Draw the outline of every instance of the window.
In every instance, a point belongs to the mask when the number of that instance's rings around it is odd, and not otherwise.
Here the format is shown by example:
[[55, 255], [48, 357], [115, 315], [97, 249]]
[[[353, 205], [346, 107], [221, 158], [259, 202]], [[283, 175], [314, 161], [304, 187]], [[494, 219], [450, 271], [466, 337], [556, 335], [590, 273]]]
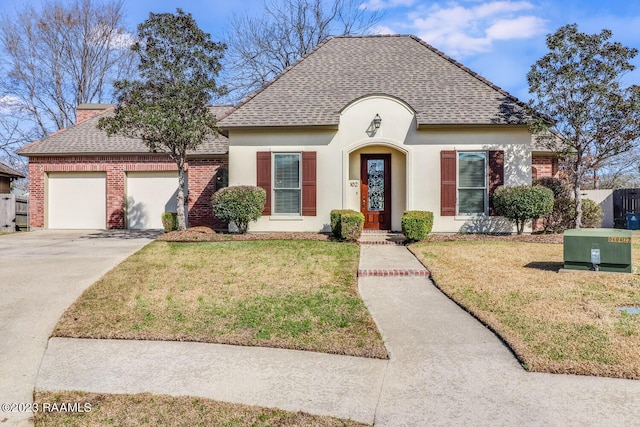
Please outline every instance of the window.
[[273, 153], [268, 151], [256, 152], [256, 185], [264, 189], [266, 193], [266, 201], [262, 215], [269, 216], [273, 214], [287, 215], [316, 216], [316, 169], [317, 153], [313, 151], [304, 151], [300, 153]]
[[488, 206], [487, 187], [487, 152], [457, 152], [458, 156], [457, 163], [458, 167], [457, 188], [457, 215], [468, 215], [485, 214]]
[[440, 198], [441, 216], [469, 215], [486, 213], [488, 208], [489, 215], [494, 215], [492, 204], [492, 196], [495, 189], [504, 184], [504, 166], [505, 162], [504, 151], [500, 150], [493, 150], [486, 152], [458, 152], [450, 150], [442, 150], [440, 154], [440, 177], [441, 189]]
[[274, 153], [273, 156], [273, 198], [274, 196], [273, 206], [274, 214], [279, 214], [300, 215], [301, 211], [301, 170], [300, 166], [301, 160], [299, 153]]

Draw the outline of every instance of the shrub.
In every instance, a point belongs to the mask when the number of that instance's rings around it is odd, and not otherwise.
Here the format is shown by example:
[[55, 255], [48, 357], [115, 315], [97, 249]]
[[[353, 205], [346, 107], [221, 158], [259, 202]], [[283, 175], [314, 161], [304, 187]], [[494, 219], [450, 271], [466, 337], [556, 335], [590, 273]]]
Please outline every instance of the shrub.
[[341, 238], [348, 241], [357, 241], [360, 237], [363, 229], [364, 223], [364, 216], [361, 212], [351, 211], [342, 214], [340, 223], [341, 233]]
[[[553, 211], [543, 222], [543, 231], [551, 233], [561, 233], [564, 231], [575, 227], [575, 203], [572, 190], [569, 186], [566, 181], [557, 178], [543, 177], [535, 180], [534, 183], [544, 186], [552, 190], [555, 198]], [[582, 228], [596, 228], [601, 226], [602, 218], [602, 210], [600, 206], [592, 200], [582, 198]]]
[[360, 212], [352, 210], [332, 210], [330, 213], [330, 218], [332, 235], [336, 238], [351, 241], [357, 241], [361, 235], [364, 223], [364, 215]]
[[222, 220], [232, 222], [237, 226], [239, 233], [243, 234], [247, 232], [249, 223], [256, 220], [261, 216], [266, 200], [266, 193], [264, 189], [253, 186], [235, 186], [221, 189], [214, 193], [211, 200], [214, 216]]
[[351, 212], [356, 212], [352, 210], [332, 210], [330, 213], [330, 223], [332, 235], [334, 238], [338, 239], [342, 238], [341, 233], [341, 218], [343, 214]]
[[[558, 197], [554, 202], [554, 207], [553, 211], [543, 222], [544, 231], [550, 233], [561, 233], [564, 231], [575, 227], [575, 200], [570, 197]], [[596, 202], [590, 199], [582, 198], [582, 228], [596, 228], [601, 226], [602, 218], [603, 214], [602, 209]]]
[[597, 228], [601, 226], [602, 222], [603, 214], [601, 206], [594, 201], [590, 199], [582, 198], [582, 228]]
[[572, 222], [573, 222], [572, 218], [574, 214], [572, 211], [574, 205], [572, 197], [557, 197], [554, 201], [554, 206], [551, 214], [543, 219], [543, 231], [547, 233], [561, 233], [565, 230], [573, 227]]
[[422, 241], [431, 231], [433, 223], [433, 213], [426, 211], [405, 211], [401, 220], [402, 233], [408, 241]]
[[[576, 203], [574, 199], [570, 197], [558, 197], [553, 204], [553, 212], [544, 221], [544, 231], [550, 233], [561, 233], [564, 231], [575, 227], [576, 207]], [[602, 226], [602, 207], [591, 199], [582, 199], [582, 228], [596, 228]]]
[[527, 221], [533, 220], [547, 216], [552, 213], [554, 204], [553, 192], [548, 188], [540, 186], [533, 186], [521, 185], [523, 186], [499, 187], [494, 193], [493, 198], [493, 202], [496, 212], [515, 224], [519, 235], [523, 233], [524, 226]]
[[539, 185], [550, 189], [553, 192], [555, 200], [560, 197], [568, 198], [572, 196], [572, 191], [568, 183], [564, 180], [558, 178], [550, 177], [541, 177], [533, 180], [532, 185], [534, 186]]
[[177, 213], [173, 212], [163, 212], [161, 216], [161, 219], [163, 226], [165, 232], [170, 232], [176, 230], [178, 226]]

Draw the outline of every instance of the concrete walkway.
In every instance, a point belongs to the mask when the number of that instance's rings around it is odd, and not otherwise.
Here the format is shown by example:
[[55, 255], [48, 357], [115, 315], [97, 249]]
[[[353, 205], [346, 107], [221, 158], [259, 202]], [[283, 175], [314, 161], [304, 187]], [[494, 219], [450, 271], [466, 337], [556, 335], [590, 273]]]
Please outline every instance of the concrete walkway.
[[[121, 261], [154, 239], [159, 233], [119, 231], [85, 231], [33, 231], [0, 236], [0, 403], [28, 404], [32, 402], [33, 391], [39, 366], [45, 352], [50, 334], [62, 313], [84, 290]], [[19, 426], [28, 425], [31, 414], [26, 412], [5, 412], [0, 409], [0, 426], [13, 425]], [[65, 368], [63, 362], [57, 368]]]
[[391, 356], [389, 361], [264, 348], [250, 348], [194, 343], [61, 339], [51, 339], [35, 386], [39, 390], [80, 390], [94, 392], [123, 393], [147, 392], [177, 395], [195, 395], [222, 400], [339, 416], [381, 426], [468, 425], [563, 425], [640, 425], [640, 381], [529, 373], [523, 370], [500, 340], [437, 290], [425, 275], [425, 270], [406, 248], [393, 244], [379, 244], [383, 239], [366, 236], [364, 240], [377, 240], [376, 244], [362, 244], [359, 289], [382, 333]]

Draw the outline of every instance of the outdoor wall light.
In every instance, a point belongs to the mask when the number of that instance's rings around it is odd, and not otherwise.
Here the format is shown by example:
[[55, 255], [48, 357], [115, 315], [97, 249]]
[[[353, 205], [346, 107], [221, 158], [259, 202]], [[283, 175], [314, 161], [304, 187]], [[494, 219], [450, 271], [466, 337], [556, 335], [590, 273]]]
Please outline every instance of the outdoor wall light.
[[379, 129], [381, 124], [382, 119], [381, 118], [377, 113], [373, 120], [373, 124], [375, 129]]

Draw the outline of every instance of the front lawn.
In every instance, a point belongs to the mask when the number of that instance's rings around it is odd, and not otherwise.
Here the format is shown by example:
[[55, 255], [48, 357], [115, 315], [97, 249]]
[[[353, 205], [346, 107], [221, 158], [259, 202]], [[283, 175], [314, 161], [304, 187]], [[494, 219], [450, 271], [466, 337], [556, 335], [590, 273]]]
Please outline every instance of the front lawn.
[[[146, 394], [128, 395], [111, 395], [76, 392], [36, 392], [34, 401], [40, 409], [35, 416], [35, 425], [51, 427], [100, 426], [119, 426], [123, 427], [142, 426], [190, 427], [197, 426], [229, 426], [240, 427], [245, 426], [258, 427], [277, 426], [350, 427], [366, 426], [366, 424], [324, 416], [311, 415], [303, 412], [289, 412], [278, 409], [271, 409], [252, 406], [220, 402], [202, 398], [190, 397], [176, 397]], [[64, 405], [82, 408], [84, 412], [62, 409]]]
[[[430, 269], [439, 288], [496, 332], [513, 350], [526, 368], [533, 371], [592, 375], [640, 379], [640, 315], [628, 315], [616, 309], [620, 307], [640, 307], [640, 275], [580, 272], [558, 273], [563, 264], [563, 248], [561, 244], [529, 243], [508, 238], [482, 240], [425, 242], [411, 246], [411, 250]], [[634, 265], [640, 265], [640, 244], [634, 239]]]
[[88, 289], [65, 313], [54, 330], [53, 335], [63, 337], [177, 340], [296, 349], [369, 357], [386, 358], [387, 354], [380, 335], [358, 292], [356, 275], [359, 258], [358, 245], [323, 241], [295, 241], [241, 241], [190, 243], [154, 242], [126, 260]]

